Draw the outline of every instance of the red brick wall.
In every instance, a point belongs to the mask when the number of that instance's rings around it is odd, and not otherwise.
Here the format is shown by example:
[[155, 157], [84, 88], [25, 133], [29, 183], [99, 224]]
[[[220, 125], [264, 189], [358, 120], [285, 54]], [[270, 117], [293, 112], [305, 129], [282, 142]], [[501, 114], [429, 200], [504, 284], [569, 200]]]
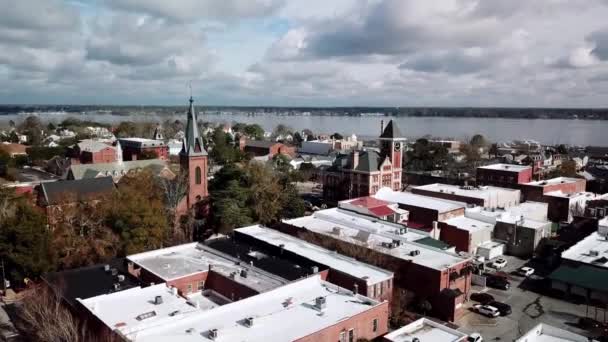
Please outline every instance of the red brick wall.
[[496, 170], [490, 169], [478, 168], [476, 172], [478, 184], [488, 184], [500, 186], [514, 186], [518, 184], [528, 183], [532, 181], [532, 168], [524, 170], [520, 172], [511, 171], [503, 170]]
[[548, 219], [554, 222], [567, 221], [569, 216], [570, 206], [570, 198], [564, 197], [545, 196], [543, 201], [548, 203]]
[[205, 288], [211, 289], [215, 291], [232, 300], [237, 300], [250, 297], [260, 293], [246, 286], [220, 274], [211, 270], [209, 273], [205, 286]]
[[[179, 293], [183, 296], [189, 294], [188, 289], [188, 285], [191, 285], [191, 292], [189, 293], [194, 293], [198, 291], [198, 285], [200, 281], [208, 282], [207, 281], [210, 272], [205, 271], [198, 273], [177, 279], [166, 282], [168, 286], [173, 286], [177, 288]], [[208, 286], [205, 282], [205, 288]]]
[[565, 193], [569, 193], [584, 192], [586, 189], [586, 179], [580, 179], [575, 182], [571, 182], [548, 185], [544, 186], [522, 185], [522, 190], [524, 197], [527, 201], [544, 201], [543, 194], [554, 191], [561, 191]]
[[269, 149], [269, 153], [271, 157], [279, 153], [287, 155], [292, 157], [295, 156], [295, 148], [291, 146], [289, 146], [279, 143], [272, 145]]
[[[385, 300], [390, 302], [392, 298], [392, 285], [389, 289], [387, 282], [378, 283], [378, 289], [375, 296], [374, 295], [372, 287], [377, 284], [370, 285], [369, 289], [366, 281], [336, 270], [330, 269], [326, 280], [329, 282], [354, 292], [356, 283], [357, 287], [357, 291], [358, 293], [379, 301]], [[380, 286], [382, 286], [382, 290], [380, 292]]]
[[[188, 188], [187, 203], [189, 208], [198, 202], [197, 198], [203, 199], [208, 196], [207, 178], [208, 168], [208, 164], [207, 156], [198, 156], [194, 157], [182, 157], [181, 161], [180, 161], [182, 169], [188, 172], [189, 183]], [[196, 184], [196, 167], [200, 167], [201, 171], [201, 184]]]
[[460, 229], [456, 227], [443, 222], [438, 223], [440, 230], [440, 240], [449, 244], [456, 247], [456, 250], [459, 251], [470, 252], [470, 235], [468, 231]]
[[[334, 325], [309, 335], [296, 340], [298, 342], [339, 341], [340, 332], [346, 331], [346, 339], [348, 342], [348, 331], [354, 328], [354, 341], [361, 339], [372, 340], [387, 333], [388, 331], [388, 316], [389, 306], [387, 302], [381, 304], [346, 320], [338, 322]], [[378, 319], [377, 331], [373, 332], [373, 320]]]
[[443, 192], [430, 191], [422, 189], [412, 188], [411, 192], [415, 194], [419, 194], [421, 195], [443, 199], [464, 202], [470, 204], [474, 204], [480, 206], [485, 206], [485, 202], [483, 199], [465, 196], [454, 194]]

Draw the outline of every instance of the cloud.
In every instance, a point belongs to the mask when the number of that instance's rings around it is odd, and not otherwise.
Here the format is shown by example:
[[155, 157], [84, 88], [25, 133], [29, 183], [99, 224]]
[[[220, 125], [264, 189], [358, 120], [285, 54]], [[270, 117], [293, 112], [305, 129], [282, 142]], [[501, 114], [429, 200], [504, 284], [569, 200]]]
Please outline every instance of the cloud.
[[604, 28], [606, 29], [599, 30], [592, 33], [588, 36], [588, 40], [595, 44], [595, 48], [590, 52], [596, 56], [603, 61], [608, 60], [608, 28]]
[[154, 16], [168, 18], [177, 21], [190, 21], [202, 19], [225, 20], [267, 16], [273, 13], [283, 6], [285, 0], [185, 0], [179, 1], [157, 0], [148, 0], [144, 1], [136, 0], [106, 0], [107, 6], [113, 8], [131, 12], [144, 13]]
[[448, 51], [443, 51], [426, 54], [416, 54], [399, 66], [400, 69], [406, 69], [423, 72], [443, 72], [457, 74], [461, 74], [474, 73], [484, 69], [493, 64], [493, 59], [498, 56], [488, 56], [482, 49], [476, 48], [471, 49]]

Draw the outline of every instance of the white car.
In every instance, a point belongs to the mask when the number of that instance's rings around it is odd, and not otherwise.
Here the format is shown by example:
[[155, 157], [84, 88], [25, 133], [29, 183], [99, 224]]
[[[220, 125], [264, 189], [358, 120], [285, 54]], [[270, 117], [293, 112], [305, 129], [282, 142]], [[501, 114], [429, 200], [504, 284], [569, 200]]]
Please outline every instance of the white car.
[[488, 317], [496, 317], [500, 315], [500, 313], [498, 309], [494, 307], [489, 305], [484, 305], [478, 304], [473, 306], [474, 309], [479, 313]]
[[507, 264], [507, 260], [503, 258], [499, 258], [492, 262], [491, 266], [496, 269], [500, 269], [506, 266]]
[[522, 267], [519, 269], [519, 273], [524, 276], [527, 277], [533, 274], [534, 274], [535, 271], [534, 268], [528, 267]]
[[469, 335], [467, 339], [467, 342], [482, 342], [483, 340], [482, 336], [478, 333], [473, 333]]

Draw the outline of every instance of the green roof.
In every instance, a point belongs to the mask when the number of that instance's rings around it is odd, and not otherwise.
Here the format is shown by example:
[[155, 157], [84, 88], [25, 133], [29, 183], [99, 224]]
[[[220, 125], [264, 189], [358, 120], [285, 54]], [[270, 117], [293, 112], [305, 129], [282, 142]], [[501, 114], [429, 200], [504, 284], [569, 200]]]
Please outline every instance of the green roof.
[[581, 265], [577, 267], [563, 265], [551, 273], [548, 278], [554, 281], [558, 281], [569, 284], [588, 289], [606, 292], [608, 292], [608, 269], [602, 269], [587, 265]]
[[439, 240], [431, 238], [432, 237], [427, 237], [417, 240], [413, 241], [421, 244], [428, 246], [443, 250], [446, 250], [452, 247], [448, 244]]

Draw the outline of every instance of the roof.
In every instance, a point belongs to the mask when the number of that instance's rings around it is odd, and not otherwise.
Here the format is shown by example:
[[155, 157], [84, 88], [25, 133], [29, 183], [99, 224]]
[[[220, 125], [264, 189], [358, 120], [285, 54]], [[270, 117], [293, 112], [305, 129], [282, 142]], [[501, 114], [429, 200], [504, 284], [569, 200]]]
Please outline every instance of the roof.
[[416, 240], [416, 243], [443, 250], [447, 250], [453, 247], [450, 245], [440, 240], [435, 239], [431, 237], [426, 237], [419, 240]]
[[[176, 342], [205, 341], [212, 341], [209, 335], [209, 330], [217, 328], [218, 340], [224, 342], [266, 342], [270, 340], [283, 341], [294, 341], [321, 330], [331, 327], [338, 322], [363, 313], [382, 304], [375, 301], [321, 280], [320, 276], [316, 275], [267, 292], [186, 317], [174, 323], [161, 325], [139, 332], [131, 337], [134, 342], [159, 342], [172, 341]], [[322, 312], [314, 306], [316, 297], [325, 297], [326, 307]], [[242, 322], [249, 317], [253, 318], [253, 323], [250, 327]]]
[[483, 199], [487, 201], [497, 196], [500, 196], [505, 194], [512, 195], [519, 194], [521, 190], [490, 186], [464, 186], [445, 184], [436, 183], [414, 187], [413, 189], [442, 193], [446, 193], [455, 194], [455, 195]]
[[[418, 240], [428, 237], [428, 234], [408, 229], [401, 234], [398, 228], [403, 226], [377, 220], [371, 217], [358, 214], [337, 208], [317, 211], [312, 215], [283, 221], [287, 224], [309, 230], [336, 239], [368, 248], [402, 259], [411, 261], [419, 265], [438, 270], [444, 270], [469, 260], [454, 253], [431, 247], [427, 244], [419, 243]], [[388, 247], [387, 246], [397, 240], [400, 245]]]
[[604, 271], [600, 271], [595, 267], [583, 264], [579, 266], [563, 265], [551, 273], [548, 277], [552, 280], [559, 281], [564, 283], [576, 285], [576, 286], [597, 291], [608, 292], [608, 272]]
[[387, 187], [382, 187], [374, 196], [375, 198], [391, 202], [410, 206], [430, 209], [435, 210], [441, 213], [449, 212], [455, 210], [465, 208], [467, 205], [463, 202], [452, 201], [433, 198], [426, 196], [413, 194], [408, 192], [403, 192], [395, 191]]
[[454, 226], [462, 230], [465, 230], [471, 233], [487, 230], [491, 231], [494, 229], [494, 225], [486, 222], [473, 219], [463, 216], [460, 216], [452, 218], [441, 222], [443, 222], [449, 225]]
[[497, 163], [499, 164], [494, 164], [483, 166], [478, 167], [478, 169], [482, 169], [497, 170], [513, 172], [521, 172], [525, 170], [531, 169], [531, 167], [526, 165], [521, 165], [505, 164]]
[[[130, 276], [125, 267], [124, 258], [110, 260], [107, 264], [101, 264], [80, 268], [45, 274], [41, 277], [64, 298], [70, 305], [74, 306], [77, 302], [77, 298], [84, 299], [115, 292], [139, 286], [139, 282], [134, 278]], [[125, 277], [123, 281], [119, 282], [117, 276], [124, 275]], [[120, 283], [119, 290], [115, 289], [114, 284]], [[105, 270], [105, 265], [109, 265], [110, 271]], [[112, 269], [116, 270], [117, 275], [112, 274]]]
[[382, 217], [394, 214], [395, 212], [393, 209], [386, 205], [382, 205], [384, 206], [372, 207], [374, 208], [369, 208], [369, 211], [373, 214], [379, 217]]
[[162, 140], [151, 139], [134, 137], [130, 137], [126, 138], [120, 138], [119, 140], [122, 145], [127, 146], [137, 146], [141, 148], [144, 147], [148, 147], [165, 146], [165, 142]]
[[190, 156], [202, 156], [207, 155], [207, 151], [205, 149], [202, 138], [200, 136], [198, 130], [198, 122], [196, 113], [194, 107], [193, 102], [194, 102], [192, 97], [190, 97], [189, 102], [190, 104], [187, 115], [187, 123], [185, 132], [185, 136], [182, 142], [182, 149], [179, 154]]
[[397, 126], [393, 121], [394, 120], [390, 120], [387, 125], [384, 129], [380, 136], [380, 138], [386, 138], [390, 139], [397, 138], [402, 138], [404, 137], [400, 131]]
[[[134, 335], [138, 332], [150, 327], [175, 322], [201, 310], [188, 303], [187, 299], [178, 295], [164, 283], [143, 288], [135, 287], [116, 293], [104, 294], [90, 298], [78, 300], [92, 314], [98, 318], [112, 330], [116, 329], [125, 336]], [[155, 300], [158, 295], [162, 298], [162, 303], [155, 305]]]
[[[127, 259], [159, 277], [165, 281], [169, 281], [195, 274], [212, 270], [227, 277], [236, 272], [235, 281], [259, 292], [263, 292], [280, 286], [286, 283], [285, 279], [268, 273], [249, 265], [239, 265], [238, 260], [206, 246], [195, 242], [141, 253], [127, 256]], [[244, 269], [248, 270], [247, 277], [242, 277], [239, 272]]]
[[532, 186], [537, 186], [542, 187], [555, 185], [562, 184], [571, 184], [575, 183], [582, 182], [585, 180], [581, 178], [560, 177], [549, 179], [548, 179], [540, 181], [536, 181], [523, 184], [525, 185]]
[[114, 147], [112, 146], [97, 140], [89, 139], [85, 139], [77, 143], [78, 148], [82, 151], [93, 152], [98, 152], [104, 149], [109, 148], [114, 149]]
[[264, 148], [270, 148], [275, 145], [277, 144], [281, 144], [282, 146], [282, 143], [277, 142], [273, 141], [259, 140], [247, 140], [245, 144], [245, 147]]
[[608, 239], [604, 236], [600, 236], [599, 232], [594, 232], [562, 253], [562, 259], [572, 260], [580, 263], [591, 264], [597, 267], [600, 267], [608, 269]]
[[561, 191], [563, 190], [558, 190], [556, 191], [551, 191], [544, 194], [546, 196], [547, 196], [576, 199], [586, 199], [590, 200], [600, 198], [595, 193], [589, 192], [582, 192], [568, 193]]
[[70, 180], [51, 182], [45, 182], [40, 184], [46, 205], [54, 205], [63, 203], [67, 201], [85, 201], [94, 199], [104, 195], [110, 194], [114, 188], [114, 183], [111, 177], [103, 177], [99, 178], [95, 178], [75, 180]]
[[167, 163], [165, 161], [158, 159], [149, 159], [149, 160], [121, 161], [110, 163], [81, 164], [75, 165], [71, 165], [70, 168], [71, 173], [74, 179], [92, 178], [97, 177], [100, 175], [107, 176], [118, 176], [126, 174], [130, 171], [147, 168], [151, 168], [158, 174], [167, 167]]
[[332, 148], [332, 144], [328, 142], [314, 141], [303, 141], [300, 148], [298, 150], [299, 153], [306, 154], [327, 155], [331, 152]]
[[340, 169], [353, 170], [353, 152], [359, 154], [357, 167], [354, 170], [364, 172], [372, 172], [379, 171], [381, 165], [384, 160], [379, 152], [371, 150], [364, 151], [355, 151], [348, 154], [339, 154], [336, 158], [333, 164], [333, 168]]
[[370, 196], [364, 196], [366, 197], [361, 197], [351, 200], [344, 201], [352, 205], [359, 206], [367, 208], [371, 208], [388, 205], [392, 203]]
[[277, 247], [281, 246], [285, 250], [304, 257], [315, 262], [322, 264], [330, 268], [366, 281], [370, 285], [384, 281], [393, 277], [393, 273], [385, 270], [356, 260], [304, 241], [300, 239], [279, 232], [275, 230], [258, 225], [235, 229], [236, 232], [247, 235]]
[[26, 153], [27, 146], [21, 144], [11, 143], [1, 143], [0, 146], [0, 150], [4, 150], [10, 154], [26, 154], [27, 152]]
[[438, 323], [426, 318], [421, 318], [382, 337], [387, 341], [394, 342], [411, 342], [415, 338], [423, 342], [453, 342], [464, 341], [468, 334], [466, 334]]
[[533, 328], [521, 337], [514, 342], [591, 342], [596, 340], [591, 340], [584, 336], [568, 331], [561, 329], [542, 323], [540, 323]]

